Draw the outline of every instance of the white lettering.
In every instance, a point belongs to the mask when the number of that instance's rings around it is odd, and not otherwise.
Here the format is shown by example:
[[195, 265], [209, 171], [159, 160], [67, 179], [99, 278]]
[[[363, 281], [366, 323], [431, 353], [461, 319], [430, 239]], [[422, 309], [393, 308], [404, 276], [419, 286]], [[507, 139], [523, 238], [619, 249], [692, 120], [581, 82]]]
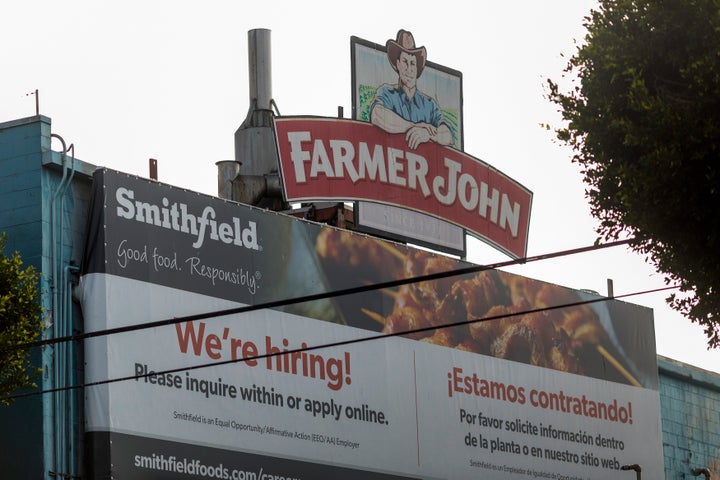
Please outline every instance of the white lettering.
[[492, 189], [492, 197], [488, 197], [488, 185], [482, 181], [480, 191], [479, 214], [484, 218], [488, 218], [487, 210], [490, 206], [490, 221], [497, 224], [498, 213], [499, 193], [497, 189]]
[[242, 239], [243, 245], [247, 248], [255, 250], [259, 250], [259, 247], [257, 237], [257, 231], [256, 222], [248, 222], [248, 227], [242, 230]]
[[233, 242], [233, 227], [229, 224], [225, 223], [221, 223], [218, 227], [218, 232], [220, 240], [221, 241], [226, 244], [229, 244]]
[[502, 196], [502, 206], [500, 210], [500, 227], [504, 229], [509, 226], [512, 237], [517, 237], [520, 217], [520, 205], [516, 201], [511, 208], [509, 197], [505, 193]]
[[306, 180], [304, 166], [304, 162], [311, 160], [309, 152], [302, 150], [302, 142], [309, 142], [311, 138], [310, 132], [304, 131], [306, 132], [291, 132], [287, 135], [291, 145], [291, 159], [293, 163], [296, 181], [303, 184]]
[[168, 199], [164, 197], [162, 200], [162, 203], [164, 208], [161, 209], [162, 213], [162, 226], [165, 228], [170, 228], [170, 213], [168, 209], [169, 203]]
[[181, 204], [180, 206], [182, 219], [181, 222], [182, 224], [180, 230], [184, 233], [190, 233], [194, 235], [198, 234], [196, 217], [194, 215], [187, 213], [187, 205]]
[[406, 186], [405, 178], [401, 176], [404, 166], [399, 160], [403, 158], [403, 151], [398, 149], [388, 148], [388, 177], [391, 184], [402, 186]]
[[310, 175], [312, 178], [316, 178], [321, 172], [329, 178], [333, 178], [334, 176], [333, 169], [328, 155], [322, 140], [318, 139], [315, 142], [312, 155]]
[[[433, 192], [440, 203], [448, 206], [454, 204], [457, 194], [457, 176], [461, 169], [461, 164], [446, 157], [444, 163], [448, 170], [447, 186], [446, 183], [446, 179], [440, 176], [435, 177], [433, 181]], [[444, 195], [441, 191], [442, 189], [446, 189], [446, 193]]]
[[385, 164], [383, 156], [383, 150], [381, 145], [376, 145], [375, 144], [372, 155], [368, 146], [365, 142], [360, 142], [359, 146], [360, 148], [358, 173], [361, 178], [365, 178], [367, 173], [367, 178], [374, 181], [387, 182], [387, 174], [385, 168]]
[[479, 193], [477, 184], [473, 176], [463, 172], [458, 181], [458, 193], [460, 202], [466, 210], [474, 210], [478, 203]]
[[[205, 230], [208, 225], [211, 221], [214, 225], [215, 212], [213, 208], [209, 206], [206, 206], [201, 217], [197, 219], [200, 224], [200, 228], [198, 236], [195, 243], [193, 243], [193, 248], [201, 248], [204, 240]], [[216, 240], [218, 239], [215, 235], [214, 239], [211, 232], [211, 239]], [[210, 219], [207, 217], [210, 216]]]
[[[514, 237], [518, 236], [522, 214], [521, 203], [506, 193], [480, 179], [488, 179], [481, 169], [482, 178], [475, 178], [476, 168], [463, 161], [454, 159], [451, 155], [443, 157], [442, 170], [430, 177], [430, 164], [426, 158], [414, 152], [360, 141], [356, 143], [340, 138], [325, 140], [313, 137], [310, 131], [287, 132], [287, 138], [290, 145], [290, 155], [296, 183], [305, 183], [323, 176], [328, 178], [349, 181], [355, 184], [362, 181], [369, 181], [411, 189], [426, 198], [431, 197], [441, 205], [449, 207], [457, 206], [467, 212], [471, 212], [507, 231]], [[179, 214], [174, 204], [168, 208], [163, 211], [163, 222], [176, 224], [179, 216], [183, 228], [201, 228], [196, 244], [201, 244], [207, 225], [214, 232], [219, 228], [222, 242], [227, 242], [232, 238], [238, 244], [238, 231], [242, 236], [244, 246], [255, 245], [257, 238], [251, 225], [242, 231], [237, 223], [233, 229], [214, 222], [214, 215], [208, 218], [205, 211], [197, 221], [186, 212], [181, 204]], [[118, 207], [118, 216], [129, 216], [140, 207], [138, 202], [132, 203], [126, 192], [118, 192], [118, 202], [123, 208]], [[147, 218], [158, 219], [158, 214], [148, 205], [142, 205], [144, 214]], [[428, 213], [437, 214], [437, 210]], [[248, 241], [243, 237], [247, 233]]]
[[343, 177], [345, 171], [347, 172], [349, 177], [353, 183], [356, 183], [360, 177], [352, 162], [355, 156], [355, 149], [351, 142], [344, 140], [330, 140], [330, 146], [332, 150], [335, 161], [335, 177]]
[[202, 248], [206, 235], [209, 239], [227, 244], [232, 244], [254, 250], [260, 250], [256, 222], [248, 221], [247, 227], [242, 228], [240, 219], [234, 216], [231, 223], [217, 222], [215, 210], [210, 206], [205, 206], [202, 215], [198, 217], [188, 212], [188, 205], [181, 203], [170, 203], [166, 197], [162, 199], [162, 207], [151, 203], [134, 200], [135, 191], [122, 187], [118, 187], [115, 194], [117, 204], [116, 213], [118, 217], [156, 226], [195, 236], [193, 248]]
[[[121, 187], [116, 190], [116, 200], [118, 203], [117, 211], [117, 215], [122, 218], [128, 219], [132, 219], [135, 215], [134, 206], [131, 200], [133, 200], [134, 196], [134, 192], [125, 188]], [[124, 209], [120, 208], [124, 206]]]
[[406, 152], [406, 157], [408, 164], [408, 186], [417, 191], [419, 183], [420, 190], [425, 198], [429, 197], [431, 193], [427, 183], [428, 165], [427, 160], [421, 156], [411, 152]]

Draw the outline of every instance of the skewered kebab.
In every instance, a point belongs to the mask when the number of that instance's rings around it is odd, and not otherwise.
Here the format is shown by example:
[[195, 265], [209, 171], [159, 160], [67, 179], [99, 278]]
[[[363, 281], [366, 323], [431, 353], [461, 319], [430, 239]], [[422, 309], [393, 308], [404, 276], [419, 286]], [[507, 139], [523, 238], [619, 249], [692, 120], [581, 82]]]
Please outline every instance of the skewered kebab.
[[[532, 313], [522, 313], [547, 307], [577, 303], [580, 299], [573, 291], [535, 280], [488, 269], [471, 276], [451, 277], [403, 285], [391, 293], [394, 299], [392, 312], [385, 317], [367, 312], [382, 323], [382, 332], [393, 333], [431, 327], [439, 327], [407, 335], [421, 341], [573, 373], [584, 373], [579, 354], [589, 348], [596, 348], [631, 384], [640, 385], [602, 345], [608, 343], [608, 337], [595, 312], [587, 304]], [[340, 230], [324, 229], [318, 240], [318, 254], [327, 262], [354, 266], [353, 271], [370, 281], [409, 278], [457, 269], [457, 260], [421, 250], [402, 252], [399, 248], [388, 243]], [[497, 318], [491, 321], [484, 321], [448, 328], [439, 328], [455, 321]]]

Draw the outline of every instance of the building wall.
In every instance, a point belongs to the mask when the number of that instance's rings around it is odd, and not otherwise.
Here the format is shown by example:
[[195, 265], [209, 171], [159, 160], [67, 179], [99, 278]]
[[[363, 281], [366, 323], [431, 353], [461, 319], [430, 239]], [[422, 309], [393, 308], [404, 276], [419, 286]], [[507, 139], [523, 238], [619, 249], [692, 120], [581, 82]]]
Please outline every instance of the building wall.
[[[19, 250], [25, 264], [34, 266], [41, 272], [43, 250], [42, 246], [43, 230], [41, 170], [42, 152], [50, 149], [50, 119], [39, 118], [21, 120], [5, 123], [0, 131], [0, 230], [7, 233], [6, 255]], [[39, 395], [17, 400], [11, 407], [0, 407], [0, 424], [3, 432], [12, 432], [12, 435], [0, 435], [0, 471], [9, 478], [22, 479], [43, 478], [43, 399]], [[41, 365], [40, 351], [32, 351], [33, 365]]]
[[707, 467], [710, 460], [720, 455], [720, 375], [697, 368], [663, 357], [658, 357], [660, 380], [661, 417], [663, 437], [664, 463], [665, 475], [667, 480], [695, 478], [692, 474], [692, 469]]
[[[52, 151], [51, 146], [62, 150], [62, 139], [53, 137], [50, 118], [36, 116], [0, 124], [0, 231], [7, 234], [6, 255], [18, 250], [25, 265], [33, 265], [40, 274], [41, 301], [46, 329], [43, 338], [52, 338], [57, 332], [61, 317], [65, 317], [69, 332], [81, 330], [80, 318], [70, 301], [64, 310], [71, 312], [66, 316], [59, 307], [63, 299], [69, 299], [71, 291], [67, 266], [80, 264], [90, 183], [89, 175], [93, 167], [71, 158], [71, 151], [65, 155]], [[0, 436], [0, 470], [3, 478], [22, 479], [54, 478], [53, 473], [63, 475], [72, 474], [69, 460], [63, 463], [58, 460], [79, 455], [80, 444], [70, 438], [78, 439], [82, 428], [82, 416], [68, 413], [72, 410], [79, 414], [79, 407], [70, 408], [69, 404], [83, 396], [78, 390], [66, 394], [31, 396], [17, 399], [10, 407], [0, 407], [0, 431], [10, 433]], [[43, 370], [36, 382], [43, 389], [70, 385], [83, 375], [67, 374], [81, 368], [82, 362], [77, 349], [54, 346], [31, 349], [31, 364]], [[70, 358], [66, 368], [55, 368], [59, 355]]]

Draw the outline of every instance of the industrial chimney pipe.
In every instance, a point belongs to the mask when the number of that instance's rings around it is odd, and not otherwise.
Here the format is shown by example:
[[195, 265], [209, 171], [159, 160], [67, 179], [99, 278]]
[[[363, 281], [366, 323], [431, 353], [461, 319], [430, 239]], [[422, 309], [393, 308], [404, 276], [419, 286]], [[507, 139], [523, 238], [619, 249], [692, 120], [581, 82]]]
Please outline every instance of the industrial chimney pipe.
[[282, 197], [279, 174], [279, 163], [275, 139], [272, 88], [271, 33], [269, 29], [253, 29], [248, 32], [248, 54], [249, 96], [250, 103], [247, 116], [235, 133], [235, 161], [217, 162], [218, 170], [218, 190], [221, 197], [271, 210], [286, 210], [287, 206]]
[[271, 110], [272, 98], [271, 33], [270, 29], [253, 29], [248, 32], [249, 87], [250, 101], [251, 109]]

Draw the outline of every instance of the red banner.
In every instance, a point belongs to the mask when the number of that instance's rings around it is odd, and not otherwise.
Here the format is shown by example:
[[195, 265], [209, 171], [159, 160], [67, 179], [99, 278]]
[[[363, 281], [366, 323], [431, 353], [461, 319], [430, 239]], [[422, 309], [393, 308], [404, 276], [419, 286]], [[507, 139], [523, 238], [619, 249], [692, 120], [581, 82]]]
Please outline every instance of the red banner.
[[299, 202], [317, 200], [347, 201], [362, 200], [394, 205], [428, 214], [455, 224], [513, 257], [522, 257], [526, 254], [532, 194], [527, 188], [480, 160], [459, 151], [430, 142], [421, 144], [414, 149], [409, 147], [404, 134], [390, 134], [371, 124], [352, 120], [309, 117], [275, 119], [282, 178], [287, 202]]

